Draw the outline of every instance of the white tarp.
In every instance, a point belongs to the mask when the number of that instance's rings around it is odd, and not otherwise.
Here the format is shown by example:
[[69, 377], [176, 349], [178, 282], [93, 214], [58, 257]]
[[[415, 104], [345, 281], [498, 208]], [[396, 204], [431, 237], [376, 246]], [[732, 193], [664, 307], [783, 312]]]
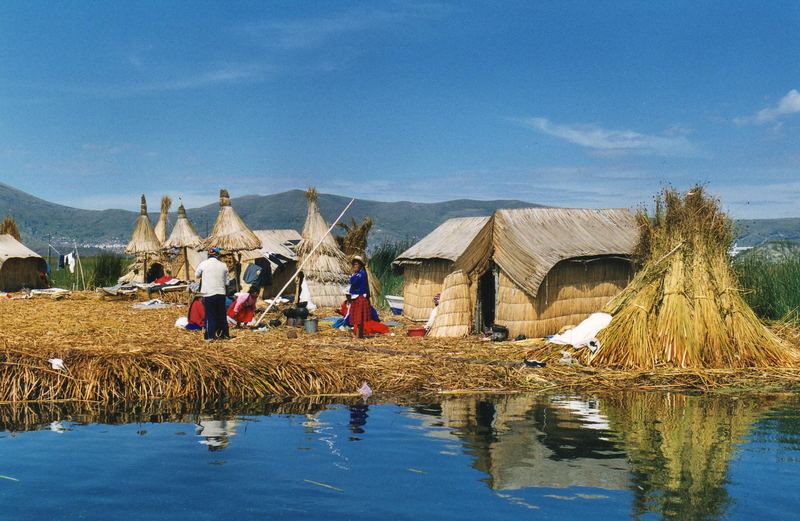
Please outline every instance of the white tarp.
[[596, 337], [599, 332], [610, 324], [612, 316], [606, 313], [593, 313], [577, 326], [563, 333], [555, 335], [549, 339], [551, 343], [562, 345], [570, 345], [576, 349], [586, 346], [590, 346], [594, 352], [599, 344]]

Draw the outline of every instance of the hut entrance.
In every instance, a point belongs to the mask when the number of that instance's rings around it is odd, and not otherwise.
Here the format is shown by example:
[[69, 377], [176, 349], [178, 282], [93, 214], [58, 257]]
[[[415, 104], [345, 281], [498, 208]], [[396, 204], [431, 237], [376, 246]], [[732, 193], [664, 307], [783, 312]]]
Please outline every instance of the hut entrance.
[[495, 321], [496, 287], [496, 281], [494, 265], [479, 278], [478, 285], [478, 314], [477, 318], [478, 322], [478, 330], [481, 331], [493, 325]]
[[155, 262], [148, 266], [148, 268], [145, 280], [146, 283], [150, 283], [160, 278], [165, 276], [165, 271], [164, 267], [161, 263]]

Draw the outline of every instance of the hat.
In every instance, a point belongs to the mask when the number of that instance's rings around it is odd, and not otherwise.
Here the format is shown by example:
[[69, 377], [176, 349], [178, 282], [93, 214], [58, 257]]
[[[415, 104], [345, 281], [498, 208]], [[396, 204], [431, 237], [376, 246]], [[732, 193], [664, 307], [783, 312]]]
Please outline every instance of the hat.
[[354, 255], [351, 262], [352, 263], [358, 262], [359, 263], [363, 266], [365, 265], [365, 261], [364, 261], [363, 257], [362, 257], [358, 255]]
[[440, 301], [441, 297], [441, 293], [438, 293], [434, 295], [433, 299], [434, 303], [438, 304]]
[[221, 253], [222, 249], [218, 247], [214, 247], [209, 249], [208, 254], [210, 256], [219, 256]]

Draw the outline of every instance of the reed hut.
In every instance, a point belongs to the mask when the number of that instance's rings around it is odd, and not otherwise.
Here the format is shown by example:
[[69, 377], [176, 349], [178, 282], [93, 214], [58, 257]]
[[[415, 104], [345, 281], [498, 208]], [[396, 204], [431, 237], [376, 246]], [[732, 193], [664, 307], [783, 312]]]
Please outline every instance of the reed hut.
[[126, 248], [126, 253], [136, 256], [137, 260], [131, 267], [129, 273], [119, 280], [126, 282], [146, 282], [149, 260], [153, 264], [162, 262], [161, 249], [161, 244], [156, 235], [147, 213], [147, 205], [145, 195], [142, 193], [140, 205], [140, 214], [135, 223], [131, 239]]
[[[173, 261], [173, 276], [185, 280], [193, 280], [196, 267], [203, 259], [205, 256], [198, 251], [202, 245], [202, 240], [191, 222], [188, 218], [183, 204], [180, 204], [178, 211], [178, 217], [168, 239], [163, 242], [164, 249], [172, 249], [179, 252]], [[162, 200], [162, 213], [164, 206]]]
[[[556, 333], [566, 325], [576, 325], [590, 314], [601, 309], [629, 283], [635, 273], [631, 258], [638, 236], [634, 215], [626, 209], [586, 209], [530, 208], [497, 211], [494, 216], [493, 239], [494, 273], [483, 280], [479, 290], [479, 302], [484, 308], [494, 306], [494, 317], [483, 314], [484, 322], [491, 320], [508, 328], [510, 336], [542, 337]], [[493, 295], [492, 282], [496, 289]]]
[[651, 368], [657, 366], [718, 368], [791, 365], [797, 362], [797, 353], [763, 325], [742, 297], [738, 282], [732, 271], [728, 254], [733, 238], [733, 226], [720, 207], [718, 200], [708, 195], [702, 187], [696, 187], [684, 194], [668, 189], [658, 197], [655, 214], [651, 217], [642, 212], [637, 216], [640, 233], [637, 251], [642, 267], [628, 287], [608, 304], [605, 310], [614, 316], [610, 325], [598, 335], [602, 346], [590, 362], [596, 365], [629, 368]]
[[228, 190], [220, 189], [220, 208], [219, 213], [211, 233], [203, 243], [203, 248], [219, 248], [234, 256], [237, 286], [240, 284], [241, 266], [241, 252], [248, 251], [261, 248], [261, 241], [245, 223], [232, 207]]
[[404, 317], [414, 321], [427, 321], [434, 306], [432, 297], [442, 292], [445, 279], [448, 275], [458, 270], [465, 274], [486, 269], [491, 253], [491, 239], [492, 233], [491, 218], [486, 216], [449, 219], [420, 241], [404, 252], [394, 261], [394, 265], [403, 272], [404, 280]]
[[461, 270], [457, 270], [446, 276], [443, 282], [439, 310], [428, 334], [432, 337], [460, 337], [467, 336], [471, 333], [473, 318], [474, 300], [471, 295], [469, 277]]
[[43, 258], [25, 246], [10, 234], [1, 234], [0, 239], [0, 291], [10, 292], [19, 290], [23, 288], [34, 289], [46, 288], [46, 282], [41, 275], [47, 272], [47, 265]]
[[[322, 215], [318, 203], [318, 194], [315, 188], [310, 188], [306, 193], [308, 204], [308, 212], [301, 236], [303, 237], [297, 248], [297, 254], [314, 304], [321, 307], [338, 307], [344, 299], [344, 293], [348, 287], [349, 277], [349, 266], [348, 259], [339, 247], [334, 237], [327, 233], [329, 227]], [[319, 247], [314, 251], [318, 243]]]
[[168, 218], [169, 211], [173, 200], [167, 195], [162, 196], [160, 210], [159, 218], [154, 228], [156, 236], [161, 243], [163, 243], [167, 240]]
[[298, 259], [296, 249], [301, 240], [301, 235], [294, 229], [276, 229], [274, 230], [254, 230], [254, 234], [261, 240], [261, 248], [242, 253], [242, 269], [246, 270], [248, 266], [260, 258], [268, 258], [269, 254], [277, 254], [288, 260], [283, 265], [279, 265], [272, 261], [270, 263], [272, 270], [272, 284], [264, 289], [263, 297], [268, 298], [275, 297], [277, 292], [289, 281], [296, 271]]

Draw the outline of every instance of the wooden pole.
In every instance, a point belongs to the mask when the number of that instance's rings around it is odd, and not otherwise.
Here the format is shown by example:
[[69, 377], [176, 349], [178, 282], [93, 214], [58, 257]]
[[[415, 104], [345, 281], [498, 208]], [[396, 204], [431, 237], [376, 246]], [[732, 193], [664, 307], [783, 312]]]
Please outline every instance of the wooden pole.
[[267, 314], [273, 308], [284, 292], [295, 279], [302, 270], [306, 262], [321, 245], [324, 240], [354, 203], [356, 198], [351, 199], [351, 200], [329, 228], [299, 266], [297, 270], [273, 299], [271, 304], [267, 308], [259, 317], [257, 321], [255, 322], [254, 327], [259, 325]]
[[189, 282], [193, 281], [189, 271], [188, 248], [188, 247], [184, 246], [184, 256], [185, 276], [187, 281]]

